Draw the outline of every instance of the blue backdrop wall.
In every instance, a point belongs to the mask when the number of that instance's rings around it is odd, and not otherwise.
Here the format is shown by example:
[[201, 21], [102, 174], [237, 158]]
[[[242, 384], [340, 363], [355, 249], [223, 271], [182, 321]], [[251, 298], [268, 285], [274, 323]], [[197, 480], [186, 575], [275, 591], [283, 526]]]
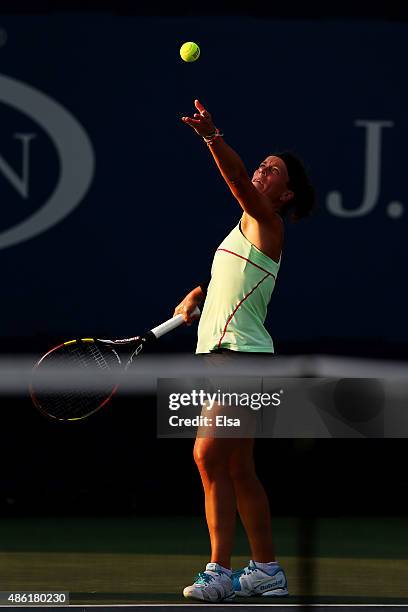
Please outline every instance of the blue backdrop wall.
[[[22, 348], [32, 345], [38, 336], [62, 338], [87, 334], [116, 337], [133, 335], [167, 318], [183, 295], [208, 273], [214, 249], [239, 218], [240, 211], [200, 138], [180, 121], [182, 115], [193, 113], [193, 98], [198, 98], [208, 107], [229, 144], [239, 152], [251, 174], [261, 159], [275, 150], [294, 149], [305, 161], [318, 191], [320, 210], [314, 219], [288, 227], [280, 274], [267, 323], [278, 348], [297, 344], [312, 350], [382, 346], [408, 346], [406, 272], [407, 190], [405, 162], [408, 90], [404, 76], [408, 24], [334, 21], [279, 21], [232, 17], [189, 19], [60, 14], [53, 16], [5, 16], [0, 19], [0, 245], [3, 347], [12, 338], [20, 338]], [[198, 62], [186, 65], [178, 55], [179, 46], [188, 39], [199, 42], [202, 54]], [[191, 329], [178, 333], [175, 348], [193, 348], [194, 333]]]

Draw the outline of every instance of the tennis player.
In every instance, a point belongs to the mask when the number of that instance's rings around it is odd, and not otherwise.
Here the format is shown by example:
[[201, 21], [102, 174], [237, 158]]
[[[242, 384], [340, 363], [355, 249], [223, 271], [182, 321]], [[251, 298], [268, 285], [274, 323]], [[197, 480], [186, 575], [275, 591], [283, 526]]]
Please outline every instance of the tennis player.
[[[268, 306], [280, 266], [284, 232], [284, 217], [290, 212], [293, 221], [310, 215], [315, 203], [315, 194], [301, 161], [289, 151], [266, 156], [250, 179], [240, 157], [225, 141], [213, 122], [211, 115], [199, 101], [195, 100], [196, 113], [191, 117], [182, 117], [182, 121], [204, 139], [224, 179], [243, 211], [239, 222], [218, 247], [213, 260], [211, 280], [194, 288], [175, 309], [174, 314], [181, 314], [189, 325], [192, 321], [192, 311], [204, 302], [198, 329], [197, 353], [205, 355], [216, 363], [239, 359], [244, 354], [272, 355], [274, 351], [272, 339], [264, 326]], [[195, 600], [217, 602], [228, 600], [238, 596], [284, 596], [288, 594], [287, 579], [284, 571], [276, 559], [273, 546], [270, 510], [267, 495], [255, 472], [253, 453], [254, 438], [197, 437], [194, 448], [194, 458], [200, 473], [205, 493], [205, 509], [211, 544], [211, 560], [192, 585], [184, 588], [184, 596]], [[247, 534], [252, 557], [247, 567], [235, 572], [230, 569], [237, 508]]]

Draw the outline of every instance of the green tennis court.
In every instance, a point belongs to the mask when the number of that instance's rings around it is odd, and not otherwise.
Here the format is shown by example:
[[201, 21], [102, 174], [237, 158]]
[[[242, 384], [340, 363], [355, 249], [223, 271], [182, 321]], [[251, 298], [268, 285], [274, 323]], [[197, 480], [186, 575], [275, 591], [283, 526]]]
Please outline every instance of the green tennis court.
[[[71, 592], [71, 603], [183, 603], [182, 590], [205, 565], [209, 549], [205, 524], [199, 517], [127, 517], [106, 518], [3, 518], [0, 522], [0, 590], [61, 590]], [[278, 558], [287, 572], [291, 596], [282, 600], [293, 603], [306, 600], [329, 603], [408, 603], [408, 565], [407, 520], [402, 518], [321, 518], [310, 524], [301, 519], [274, 518], [275, 539]], [[246, 565], [249, 555], [243, 531], [238, 528], [233, 564], [235, 569]], [[316, 536], [306, 545], [311, 558], [300, 558], [299, 540], [300, 530], [306, 528]]]

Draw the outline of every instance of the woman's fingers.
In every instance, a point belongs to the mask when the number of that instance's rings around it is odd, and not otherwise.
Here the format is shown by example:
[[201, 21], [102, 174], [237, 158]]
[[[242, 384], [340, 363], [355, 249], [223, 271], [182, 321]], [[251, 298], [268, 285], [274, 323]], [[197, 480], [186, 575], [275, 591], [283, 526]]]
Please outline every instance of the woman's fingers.
[[192, 318], [190, 313], [189, 310], [186, 305], [180, 304], [181, 305], [177, 306], [174, 312], [173, 316], [180, 315], [178, 314], [182, 315], [184, 321], [187, 325], [191, 325], [193, 321], [196, 317]]
[[195, 105], [197, 109], [200, 113], [203, 111], [205, 111], [205, 109], [204, 107], [198, 99], [197, 98], [194, 102]]
[[201, 124], [201, 120], [199, 119], [195, 119], [188, 117], [182, 117], [182, 120], [189, 125], [193, 126], [191, 127], [196, 127], [200, 125]]
[[187, 117], [187, 119], [196, 120], [202, 123], [207, 121], [207, 118], [202, 116], [202, 115], [198, 113], [194, 113], [193, 118]]
[[199, 100], [195, 100], [194, 102], [197, 109], [202, 117], [209, 118], [212, 116], [210, 114], [201, 103]]
[[200, 110], [200, 113], [194, 113], [193, 117], [183, 116], [181, 117], [182, 121], [194, 129], [199, 135], [204, 136], [214, 132], [215, 128], [212, 122], [211, 116], [204, 108], [198, 100], [195, 100], [197, 110]]

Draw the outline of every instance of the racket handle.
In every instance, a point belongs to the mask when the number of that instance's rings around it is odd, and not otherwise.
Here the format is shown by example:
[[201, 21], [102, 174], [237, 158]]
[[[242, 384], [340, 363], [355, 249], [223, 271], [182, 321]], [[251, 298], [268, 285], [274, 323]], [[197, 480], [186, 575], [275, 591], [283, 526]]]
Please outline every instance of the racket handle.
[[[176, 328], [183, 324], [184, 320], [182, 315], [177, 315], [164, 322], [151, 330], [155, 337], [158, 338]], [[191, 315], [198, 317], [201, 313], [200, 309], [197, 306]]]

